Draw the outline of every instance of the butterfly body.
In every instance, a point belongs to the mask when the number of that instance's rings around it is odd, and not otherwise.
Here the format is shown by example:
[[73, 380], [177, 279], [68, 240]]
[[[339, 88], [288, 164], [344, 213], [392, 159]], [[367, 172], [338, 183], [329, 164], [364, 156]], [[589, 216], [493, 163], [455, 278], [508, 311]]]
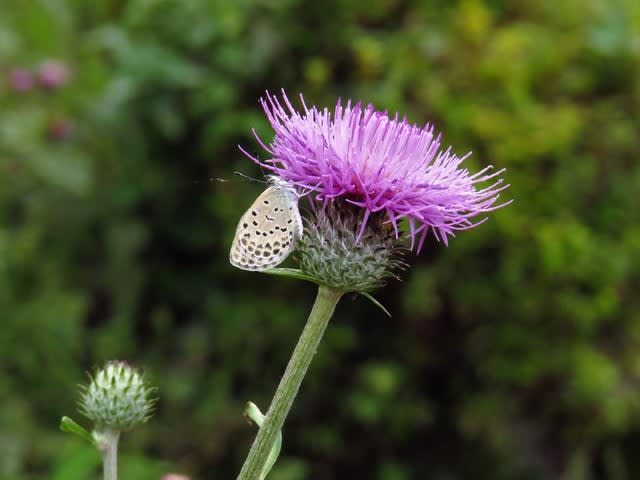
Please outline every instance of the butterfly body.
[[265, 270], [276, 266], [286, 259], [294, 249], [297, 241], [303, 236], [303, 225], [298, 206], [298, 196], [293, 186], [287, 182], [277, 177], [271, 176], [270, 181], [271, 185], [258, 197], [240, 219], [230, 251], [230, 263], [238, 268], [253, 271]]

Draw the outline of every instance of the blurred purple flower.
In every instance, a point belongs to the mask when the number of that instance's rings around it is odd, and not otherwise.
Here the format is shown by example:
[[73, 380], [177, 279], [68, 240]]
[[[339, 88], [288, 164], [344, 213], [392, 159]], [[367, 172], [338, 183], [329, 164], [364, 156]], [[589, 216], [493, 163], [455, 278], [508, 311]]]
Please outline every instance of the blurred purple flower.
[[47, 128], [47, 136], [48, 140], [53, 141], [63, 141], [68, 139], [73, 133], [74, 127], [73, 123], [69, 120], [63, 117], [56, 117], [49, 121]]
[[[485, 221], [486, 217], [478, 221], [471, 221], [477, 216], [505, 206], [511, 201], [497, 204], [500, 191], [508, 187], [499, 176], [505, 169], [490, 174], [491, 165], [474, 174], [459, 166], [471, 153], [459, 157], [452, 153], [450, 147], [445, 150], [440, 148], [440, 134], [436, 134], [431, 123], [422, 128], [396, 116], [391, 119], [386, 112], [378, 112], [371, 104], [364, 108], [360, 102], [353, 105], [349, 100], [345, 107], [339, 100], [334, 111], [307, 107], [301, 94], [303, 112], [296, 111], [283, 91], [282, 98], [284, 108], [276, 97], [268, 93], [260, 102], [276, 134], [269, 147], [253, 132], [259, 142], [272, 158], [262, 162], [242, 149], [243, 153], [260, 165], [287, 180], [326, 205], [331, 200], [340, 198], [365, 210], [360, 233], [373, 212], [384, 212], [398, 239], [398, 220], [407, 218], [412, 247], [419, 251], [430, 228], [437, 239], [447, 244], [449, 235], [455, 236], [455, 231], [469, 229]], [[491, 179], [494, 183], [483, 188], [475, 186]]]
[[183, 475], [173, 473], [169, 473], [164, 475], [161, 480], [191, 480], [190, 477]]
[[41, 86], [46, 89], [54, 89], [59, 88], [67, 84], [71, 76], [68, 66], [63, 62], [52, 60], [48, 60], [41, 64], [38, 69], [38, 81]]
[[33, 87], [34, 82], [34, 78], [33, 74], [30, 70], [23, 68], [15, 68], [9, 72], [9, 83], [12, 89], [17, 92], [25, 92], [29, 90]]

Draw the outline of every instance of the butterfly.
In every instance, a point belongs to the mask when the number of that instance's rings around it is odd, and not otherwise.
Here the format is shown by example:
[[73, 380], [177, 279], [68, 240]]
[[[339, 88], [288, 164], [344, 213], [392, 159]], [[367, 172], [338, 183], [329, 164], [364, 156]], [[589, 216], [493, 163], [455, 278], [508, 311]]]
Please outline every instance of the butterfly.
[[231, 264], [242, 270], [259, 271], [275, 267], [287, 258], [294, 249], [297, 242], [303, 235], [303, 225], [298, 206], [298, 195], [294, 187], [289, 182], [271, 174], [269, 178], [270, 186], [261, 194], [257, 198], [241, 218], [237, 226], [229, 257]]

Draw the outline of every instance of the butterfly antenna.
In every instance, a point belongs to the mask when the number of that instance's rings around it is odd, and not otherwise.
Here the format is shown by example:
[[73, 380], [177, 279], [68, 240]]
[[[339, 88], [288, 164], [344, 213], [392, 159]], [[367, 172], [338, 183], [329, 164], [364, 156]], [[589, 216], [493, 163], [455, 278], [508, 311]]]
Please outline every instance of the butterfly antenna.
[[258, 164], [258, 168], [259, 167], [264, 178], [269, 178], [269, 174], [266, 173], [262, 165], [263, 164]]
[[241, 172], [235, 171], [233, 173], [249, 181], [261, 183], [267, 183], [266, 181], [257, 179], [246, 175]]
[[315, 186], [311, 187], [304, 187], [302, 190], [302, 192], [299, 196], [301, 197], [307, 195], [312, 192], [317, 190], [320, 185], [320, 183], [317, 183]]

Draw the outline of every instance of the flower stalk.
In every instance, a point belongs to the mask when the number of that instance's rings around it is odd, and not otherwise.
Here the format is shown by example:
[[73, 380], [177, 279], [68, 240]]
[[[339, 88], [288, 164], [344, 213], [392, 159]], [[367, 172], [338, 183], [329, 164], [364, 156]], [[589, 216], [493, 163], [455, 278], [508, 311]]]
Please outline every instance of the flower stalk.
[[321, 285], [311, 312], [277, 389], [264, 421], [254, 441], [237, 480], [258, 480], [266, 464], [272, 448], [281, 430], [305, 375], [318, 347], [328, 323], [343, 292]]
[[94, 432], [94, 436], [98, 444], [98, 447], [102, 455], [103, 463], [104, 480], [117, 480], [118, 476], [117, 470], [118, 454], [118, 446], [120, 434], [120, 431], [111, 429], [106, 429], [99, 432]]

